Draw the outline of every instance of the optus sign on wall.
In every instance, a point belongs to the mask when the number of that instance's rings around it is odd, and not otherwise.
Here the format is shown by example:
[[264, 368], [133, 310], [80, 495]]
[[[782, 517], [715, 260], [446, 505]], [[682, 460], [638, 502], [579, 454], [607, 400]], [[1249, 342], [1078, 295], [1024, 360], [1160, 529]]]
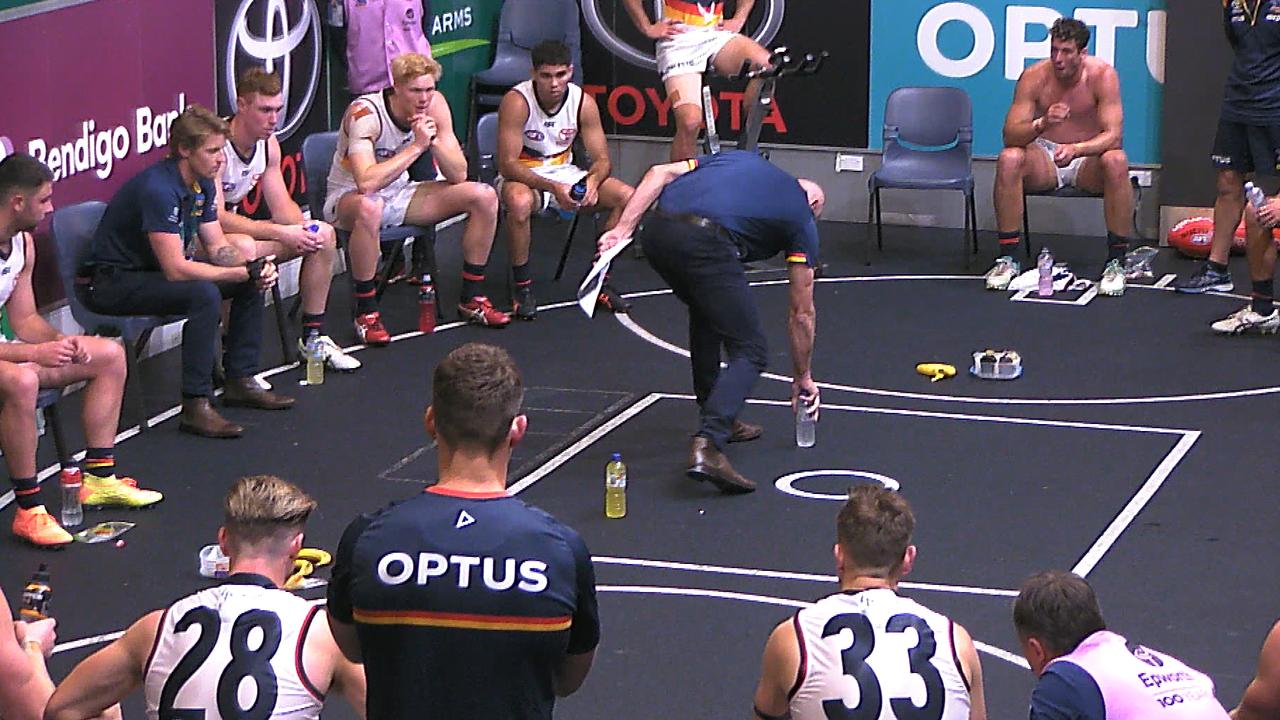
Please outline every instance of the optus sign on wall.
[[974, 152], [980, 155], [996, 155], [1003, 146], [1001, 131], [1017, 78], [1025, 67], [1049, 56], [1048, 28], [1061, 16], [1075, 17], [1091, 27], [1090, 53], [1113, 65], [1119, 73], [1125, 117], [1124, 145], [1132, 163], [1159, 163], [1159, 133], [1164, 67], [1165, 0], [1088, 0], [1086, 5], [1048, 0], [1032, 4], [1016, 4], [995, 0], [973, 0], [969, 2], [903, 2], [899, 0], [872, 0], [869, 132], [872, 147], [880, 147], [884, 104], [893, 89], [905, 86], [958, 86], [970, 93], [974, 108]]

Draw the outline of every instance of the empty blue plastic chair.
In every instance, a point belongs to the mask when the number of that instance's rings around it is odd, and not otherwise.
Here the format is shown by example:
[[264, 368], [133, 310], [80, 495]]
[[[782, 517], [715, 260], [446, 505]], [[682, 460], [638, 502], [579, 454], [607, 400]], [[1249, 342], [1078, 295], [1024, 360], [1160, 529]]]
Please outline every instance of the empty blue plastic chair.
[[131, 398], [140, 429], [145, 430], [149, 427], [138, 361], [154, 329], [163, 325], [184, 320], [182, 316], [111, 316], [95, 313], [82, 304], [76, 291], [79, 273], [89, 249], [91, 241], [107, 205], [100, 201], [89, 201], [57, 209], [53, 214], [51, 225], [51, 236], [56, 252], [59, 273], [74, 320], [90, 334], [122, 337], [128, 365], [128, 377], [136, 386], [134, 392], [125, 394]]
[[[307, 198], [312, 218], [321, 219], [327, 191], [327, 178], [337, 147], [337, 131], [311, 134], [304, 139], [301, 147], [307, 191]], [[379, 281], [377, 293], [380, 298], [390, 279], [389, 266], [408, 238], [416, 238], [415, 242], [424, 243], [424, 256], [429, 271], [434, 277], [437, 273], [434, 250], [436, 231], [434, 226], [403, 225], [382, 228], [379, 237], [384, 267], [380, 267], [377, 274]], [[350, 232], [335, 227], [338, 243], [342, 249], [348, 271], [351, 267], [349, 247]], [[436, 312], [439, 316], [439, 302]]]
[[885, 188], [923, 190], [957, 190], [963, 192], [965, 200], [965, 230], [972, 243], [972, 252], [977, 253], [976, 213], [972, 167], [972, 105], [964, 89], [947, 87], [905, 87], [894, 90], [887, 99], [884, 117], [882, 166], [869, 177], [870, 202], [868, 224], [874, 217], [878, 249], [883, 249], [880, 190]]

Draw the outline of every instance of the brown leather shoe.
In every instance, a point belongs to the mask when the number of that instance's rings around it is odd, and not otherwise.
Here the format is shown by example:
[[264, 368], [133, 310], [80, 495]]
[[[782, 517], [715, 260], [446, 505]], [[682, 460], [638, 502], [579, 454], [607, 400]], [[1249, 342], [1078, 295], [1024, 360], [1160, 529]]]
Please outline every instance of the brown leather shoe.
[[728, 442], [732, 443], [745, 442], [751, 441], [757, 439], [762, 435], [763, 431], [762, 426], [749, 423], [739, 420], [735, 420], [733, 424]]
[[726, 457], [706, 437], [694, 436], [692, 444], [690, 465], [686, 473], [692, 479], [711, 482], [724, 494], [739, 494], [753, 492], [756, 488], [755, 483], [739, 474], [732, 466]]
[[178, 427], [180, 431], [211, 438], [237, 438], [243, 433], [243, 428], [223, 418], [212, 406], [208, 397], [184, 398]]
[[296, 399], [261, 389], [251, 376], [250, 378], [228, 378], [224, 389], [223, 400], [224, 405], [234, 407], [246, 407], [267, 410], [281, 410], [290, 408], [294, 403]]

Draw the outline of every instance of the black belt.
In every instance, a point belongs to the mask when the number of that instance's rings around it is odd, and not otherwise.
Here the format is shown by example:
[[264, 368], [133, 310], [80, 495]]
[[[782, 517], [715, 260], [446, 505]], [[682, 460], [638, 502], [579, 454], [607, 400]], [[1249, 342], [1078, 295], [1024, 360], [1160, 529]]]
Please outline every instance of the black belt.
[[719, 232], [723, 227], [714, 220], [699, 215], [688, 213], [674, 213], [662, 210], [660, 207], [654, 207], [652, 213], [657, 217], [676, 222], [692, 225], [699, 228], [715, 232]]

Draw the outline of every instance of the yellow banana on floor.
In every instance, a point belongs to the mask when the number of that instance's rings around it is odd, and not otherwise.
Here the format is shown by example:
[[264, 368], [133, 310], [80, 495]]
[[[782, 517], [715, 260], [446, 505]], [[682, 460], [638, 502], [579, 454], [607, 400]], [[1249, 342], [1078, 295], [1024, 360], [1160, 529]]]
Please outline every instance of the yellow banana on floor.
[[304, 548], [298, 552], [296, 557], [301, 560], [305, 560], [313, 564], [316, 568], [325, 566], [333, 562], [331, 554], [321, 549], [313, 548]]
[[931, 382], [934, 382], [955, 376], [957, 372], [955, 366], [942, 363], [931, 362], [917, 364], [916, 371], [920, 374], [931, 377]]
[[299, 588], [305, 579], [314, 572], [315, 565], [311, 562], [300, 557], [294, 560], [294, 571], [287, 580], [285, 584], [285, 589], [292, 590]]

